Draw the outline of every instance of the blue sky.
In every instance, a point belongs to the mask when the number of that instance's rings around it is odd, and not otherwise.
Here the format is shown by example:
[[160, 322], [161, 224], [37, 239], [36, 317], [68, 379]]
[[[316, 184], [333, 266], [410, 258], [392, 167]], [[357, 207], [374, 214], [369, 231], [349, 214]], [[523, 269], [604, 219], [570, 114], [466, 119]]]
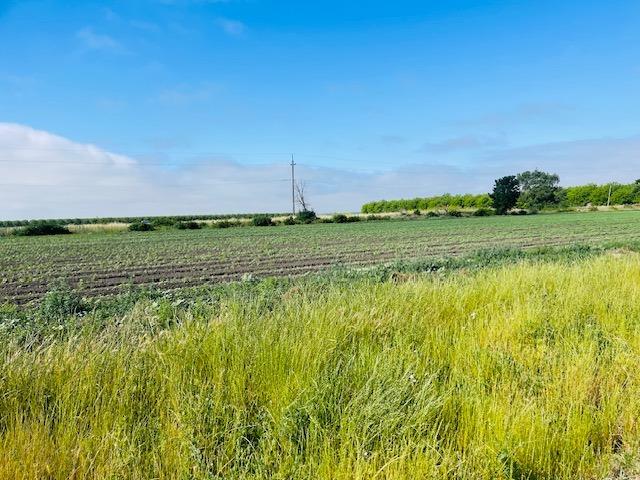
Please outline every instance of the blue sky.
[[[0, 0], [0, 150], [3, 154], [0, 217], [28, 217], [281, 210], [288, 209], [286, 185], [288, 154], [294, 152], [315, 208], [321, 211], [356, 211], [363, 201], [402, 196], [488, 191], [493, 177], [535, 167], [557, 171], [564, 183], [626, 181], [640, 177], [640, 3], [633, 1], [483, 1], [309, 2], [248, 0], [18, 1]], [[111, 163], [122, 157], [128, 171]], [[85, 164], [102, 163], [96, 172]]]

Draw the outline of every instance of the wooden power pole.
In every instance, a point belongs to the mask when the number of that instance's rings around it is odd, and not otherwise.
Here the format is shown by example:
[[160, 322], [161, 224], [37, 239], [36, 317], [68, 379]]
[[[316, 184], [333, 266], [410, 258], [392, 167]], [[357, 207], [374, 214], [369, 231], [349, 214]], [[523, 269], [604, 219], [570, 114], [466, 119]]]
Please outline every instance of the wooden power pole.
[[296, 216], [295, 215], [295, 167], [294, 156], [292, 153], [291, 158], [291, 177], [292, 199], [292, 215]]

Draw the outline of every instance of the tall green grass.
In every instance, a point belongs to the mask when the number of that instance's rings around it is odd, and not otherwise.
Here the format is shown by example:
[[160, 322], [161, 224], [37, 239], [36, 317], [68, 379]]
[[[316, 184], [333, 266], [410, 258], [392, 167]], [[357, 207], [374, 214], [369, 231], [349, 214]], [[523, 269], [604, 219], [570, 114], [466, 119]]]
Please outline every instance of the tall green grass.
[[404, 277], [383, 283], [360, 280], [327, 288], [323, 295], [310, 295], [304, 288], [292, 287], [274, 303], [226, 300], [222, 305], [194, 304], [187, 307], [166, 301], [141, 301], [125, 316], [114, 316], [102, 331], [81, 330], [70, 336], [7, 340], [0, 348], [0, 478], [265, 479], [269, 478], [346, 479], [505, 479], [632, 478], [639, 473], [640, 357], [640, 255], [611, 253], [577, 262], [523, 263], [416, 280]]

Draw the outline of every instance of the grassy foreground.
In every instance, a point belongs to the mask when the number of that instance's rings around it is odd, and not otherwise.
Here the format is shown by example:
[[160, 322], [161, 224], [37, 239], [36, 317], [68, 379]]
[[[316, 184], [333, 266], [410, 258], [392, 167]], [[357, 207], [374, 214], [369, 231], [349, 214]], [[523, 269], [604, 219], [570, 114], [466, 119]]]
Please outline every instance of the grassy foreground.
[[640, 472], [640, 369], [640, 255], [609, 253], [578, 262], [522, 263], [472, 272], [462, 270], [452, 275], [378, 283], [362, 280], [328, 289], [321, 297], [293, 287], [276, 304], [228, 301], [214, 308], [201, 303], [187, 307], [144, 300], [123, 317], [113, 317], [111, 326], [99, 332], [79, 332], [70, 337], [8, 341], [0, 346], [0, 478], [195, 478], [413, 479], [418, 478], [512, 479], [631, 478]]

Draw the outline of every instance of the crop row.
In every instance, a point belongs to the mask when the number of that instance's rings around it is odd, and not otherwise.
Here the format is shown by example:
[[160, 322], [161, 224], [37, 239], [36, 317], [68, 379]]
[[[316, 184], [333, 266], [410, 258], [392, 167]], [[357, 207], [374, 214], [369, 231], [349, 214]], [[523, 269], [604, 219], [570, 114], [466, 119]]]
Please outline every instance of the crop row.
[[37, 298], [52, 288], [53, 283], [60, 280], [82, 289], [88, 296], [112, 293], [127, 284], [152, 285], [168, 288], [234, 280], [246, 275], [292, 275], [329, 268], [336, 265], [349, 266], [371, 265], [396, 260], [411, 260], [460, 254], [480, 249], [501, 246], [524, 247], [578, 243], [601, 243], [611, 240], [640, 240], [640, 212], [615, 212], [606, 213], [563, 214], [502, 218], [474, 218], [385, 222], [370, 222], [359, 224], [292, 226], [277, 228], [243, 228], [235, 231], [213, 230], [178, 232], [173, 231], [138, 234], [91, 234], [44, 238], [14, 238], [0, 240], [0, 300], [26, 301]]

